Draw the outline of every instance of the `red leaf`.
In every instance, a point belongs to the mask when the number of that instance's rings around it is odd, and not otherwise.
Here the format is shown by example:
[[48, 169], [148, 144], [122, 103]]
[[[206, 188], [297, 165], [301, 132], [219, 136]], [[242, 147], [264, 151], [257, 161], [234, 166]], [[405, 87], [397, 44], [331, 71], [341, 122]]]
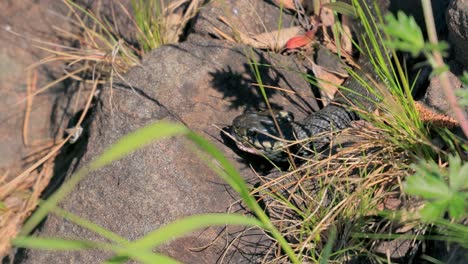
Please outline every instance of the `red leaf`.
[[294, 37], [288, 40], [285, 47], [287, 48], [285, 49], [296, 49], [307, 45], [311, 43], [315, 37], [316, 32], [318, 27], [314, 27], [314, 29], [312, 30], [307, 31], [304, 35]]
[[285, 49], [296, 49], [302, 47], [311, 43], [313, 39], [307, 36], [303, 35], [301, 36], [297, 36], [292, 38], [288, 40], [285, 47], [287, 48]]
[[275, 0], [275, 1], [278, 6], [282, 6], [281, 5], [285, 8], [289, 9], [294, 10], [296, 9], [294, 4], [293, 0]]

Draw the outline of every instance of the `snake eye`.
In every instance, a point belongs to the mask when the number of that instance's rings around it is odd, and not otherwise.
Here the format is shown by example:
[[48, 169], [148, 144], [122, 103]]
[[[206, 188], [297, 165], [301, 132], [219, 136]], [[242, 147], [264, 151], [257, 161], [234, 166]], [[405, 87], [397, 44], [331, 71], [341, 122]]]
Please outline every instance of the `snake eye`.
[[247, 135], [252, 138], [252, 137], [256, 137], [256, 136], [258, 133], [256, 129], [248, 129], [247, 131]]

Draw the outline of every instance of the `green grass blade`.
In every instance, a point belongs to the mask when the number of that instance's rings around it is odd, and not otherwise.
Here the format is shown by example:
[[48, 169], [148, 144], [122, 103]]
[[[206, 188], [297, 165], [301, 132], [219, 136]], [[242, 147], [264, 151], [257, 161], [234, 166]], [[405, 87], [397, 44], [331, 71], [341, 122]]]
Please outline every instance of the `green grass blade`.
[[212, 226], [235, 225], [239, 225], [263, 227], [263, 223], [255, 218], [236, 214], [212, 213], [214, 214], [210, 214], [196, 215], [175, 221], [152, 232], [146, 235], [142, 238], [132, 243], [129, 247], [130, 250], [137, 249], [144, 249], [149, 250], [162, 244], [172, 239], [182, 236], [195, 230]]
[[80, 240], [71, 240], [51, 238], [33, 237], [21, 237], [21, 236], [12, 240], [12, 245], [19, 247], [36, 249], [51, 250], [84, 250], [96, 248], [109, 249], [111, 246], [108, 244], [96, 242]]
[[[51, 238], [31, 237], [18, 237], [11, 241], [13, 245], [19, 247], [36, 249], [47, 250], [61, 250], [71, 251], [69, 250], [77, 251], [93, 249], [99, 249], [108, 251], [112, 251], [120, 255], [128, 256], [134, 259], [148, 264], [155, 263], [166, 263], [170, 264], [179, 262], [169, 257], [148, 251], [146, 251], [128, 248], [124, 248], [110, 244], [100, 242], [96, 242], [80, 240], [72, 240]], [[119, 258], [123, 260], [125, 258]], [[112, 263], [118, 263], [117, 261]]]
[[335, 244], [336, 236], [337, 232], [336, 227], [333, 226], [330, 231], [330, 236], [329, 234], [328, 240], [321, 254], [320, 264], [325, 264], [329, 263], [329, 261], [333, 248], [334, 242]]
[[326, 7], [331, 9], [336, 12], [353, 18], [356, 17], [355, 11], [352, 5], [342, 2], [330, 2], [332, 3], [328, 3], [322, 4], [322, 7]]
[[[252, 218], [224, 215], [217, 217], [195, 216], [186, 220], [180, 220], [187, 224], [183, 228], [177, 221], [175, 224], [169, 225], [168, 229], [160, 229], [143, 238], [136, 243], [137, 247], [160, 244], [176, 234], [181, 235], [187, 232], [209, 224], [227, 224], [232, 223], [252, 225], [264, 228], [271, 232], [272, 236], [276, 239], [294, 264], [299, 262], [293, 251], [285, 239], [273, 225], [268, 217], [250, 194], [248, 189], [243, 179], [234, 167], [214, 145], [188, 129], [184, 126], [167, 122], [159, 122], [149, 125], [121, 138], [114, 144], [107, 149], [95, 160], [87, 166], [82, 168], [75, 174], [55, 193], [50, 197], [48, 201], [44, 202], [26, 223], [22, 230], [21, 235], [29, 234], [36, 225], [68, 194], [70, 193], [76, 184], [90, 172], [100, 168], [129, 154], [136, 149], [143, 147], [155, 140], [178, 135], [185, 135], [199, 146], [204, 151], [221, 164], [221, 168], [213, 166], [220, 175], [223, 178], [238, 192], [244, 201], [255, 214], [259, 220]], [[135, 257], [133, 253], [121, 250], [119, 256], [126, 256]], [[144, 253], [135, 259], [143, 261]], [[96, 231], [100, 232], [99, 228], [91, 227]], [[203, 221], [196, 221], [192, 219], [203, 219]], [[161, 237], [156, 240], [155, 237]]]

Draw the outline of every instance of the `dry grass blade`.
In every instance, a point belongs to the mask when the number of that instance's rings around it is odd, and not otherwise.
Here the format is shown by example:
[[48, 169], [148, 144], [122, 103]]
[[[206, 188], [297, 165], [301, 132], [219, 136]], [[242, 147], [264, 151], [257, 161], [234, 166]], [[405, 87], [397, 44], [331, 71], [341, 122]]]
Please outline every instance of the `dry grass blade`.
[[[172, 43], [179, 42], [180, 37], [183, 33], [183, 31], [187, 24], [198, 12], [200, 8], [201, 8], [205, 1], [201, 0], [191, 0], [193, 1], [185, 0], [178, 0], [180, 1], [175, 1], [170, 4], [167, 8], [166, 13], [167, 18], [167, 22], [165, 26], [167, 31], [167, 37], [171, 44]], [[177, 14], [177, 9], [181, 6], [188, 3], [188, 6], [183, 14]]]
[[179, 42], [189, 21], [196, 15], [204, 3], [206, 1], [198, 0], [191, 1], [187, 0], [178, 0], [165, 4], [166, 1], [158, 0], [145, 1], [141, 0], [132, 0], [133, 16], [120, 4], [121, 7], [127, 15], [132, 21], [137, 30], [139, 39], [145, 52], [163, 45]]
[[25, 112], [23, 124], [23, 144], [26, 146], [30, 145], [29, 144], [29, 140], [28, 138], [30, 114], [31, 112], [33, 101], [33, 94], [36, 89], [37, 79], [37, 71], [34, 71], [32, 77], [30, 73], [29, 75], [28, 73], [27, 83], [27, 96], [26, 94], [27, 99]]

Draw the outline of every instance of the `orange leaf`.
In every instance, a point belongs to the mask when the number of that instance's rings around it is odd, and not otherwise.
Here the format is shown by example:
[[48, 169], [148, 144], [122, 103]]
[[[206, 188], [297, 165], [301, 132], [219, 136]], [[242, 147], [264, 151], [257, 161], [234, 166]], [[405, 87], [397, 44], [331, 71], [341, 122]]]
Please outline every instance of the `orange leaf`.
[[275, 0], [274, 2], [279, 6], [283, 6], [285, 8], [289, 9], [294, 10], [296, 9], [294, 4], [293, 0]]
[[285, 47], [287, 48], [285, 49], [296, 49], [307, 45], [311, 43], [313, 39], [305, 35], [301, 35], [303, 36], [297, 36], [292, 38], [288, 40]]

